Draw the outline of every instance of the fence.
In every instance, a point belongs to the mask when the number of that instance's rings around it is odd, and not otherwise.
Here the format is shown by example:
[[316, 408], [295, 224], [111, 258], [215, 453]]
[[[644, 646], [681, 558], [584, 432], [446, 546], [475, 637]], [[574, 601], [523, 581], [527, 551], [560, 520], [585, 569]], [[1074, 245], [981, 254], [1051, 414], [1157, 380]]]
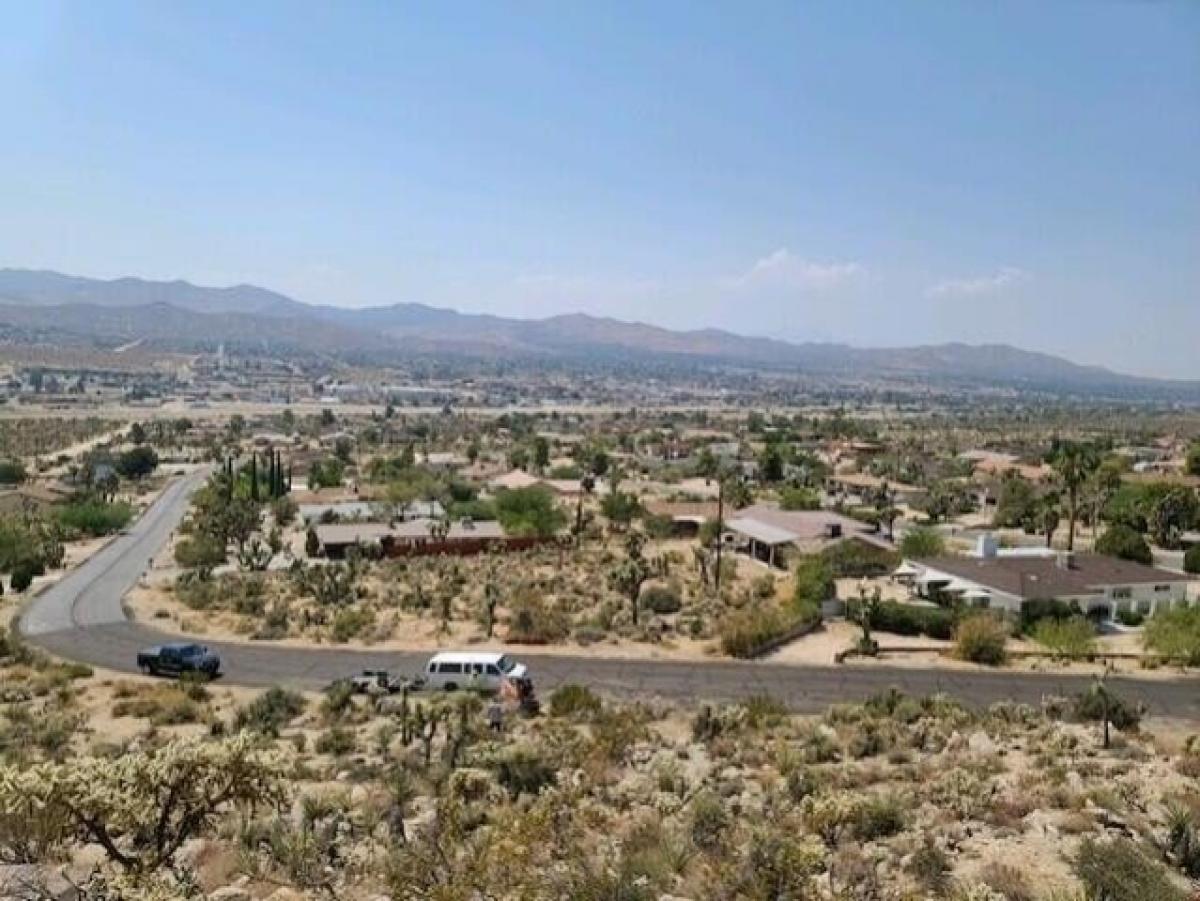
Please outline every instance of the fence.
[[520, 536], [506, 536], [502, 537], [479, 537], [457, 538], [438, 541], [433, 539], [399, 540], [384, 538], [381, 542], [382, 556], [392, 558], [417, 557], [442, 555], [457, 556], [472, 556], [495, 549], [505, 552], [522, 551], [544, 544], [552, 543], [556, 540], [552, 537]]

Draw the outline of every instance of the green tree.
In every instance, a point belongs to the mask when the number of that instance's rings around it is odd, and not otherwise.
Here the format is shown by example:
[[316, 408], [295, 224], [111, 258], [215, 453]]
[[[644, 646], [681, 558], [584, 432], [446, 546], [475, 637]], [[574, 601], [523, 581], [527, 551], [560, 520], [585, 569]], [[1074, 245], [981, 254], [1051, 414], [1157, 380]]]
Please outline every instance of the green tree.
[[1051, 464], [1067, 494], [1067, 507], [1068, 529], [1067, 550], [1073, 550], [1078, 512], [1079, 498], [1081, 490], [1100, 463], [1098, 452], [1093, 445], [1074, 441], [1062, 441], [1051, 454]]
[[1190, 488], [1176, 487], [1159, 497], [1152, 506], [1148, 520], [1149, 531], [1154, 542], [1161, 547], [1173, 549], [1178, 547], [1182, 533], [1193, 526], [1197, 517], [1197, 506], [1196, 495]]
[[548, 440], [542, 436], [537, 436], [534, 441], [533, 446], [533, 463], [534, 467], [538, 472], [542, 472], [548, 467], [550, 460], [550, 448]]
[[814, 490], [804, 487], [794, 487], [790, 486], [782, 489], [780, 493], [780, 507], [785, 510], [793, 511], [800, 510], [816, 510], [820, 508], [820, 498]]
[[758, 461], [758, 473], [761, 480], [769, 484], [775, 484], [783, 480], [784, 461], [783, 454], [778, 444], [773, 441], [765, 447]]
[[1148, 565], [1152, 565], [1152, 554], [1150, 546], [1142, 535], [1128, 526], [1118, 523], [1108, 527], [1096, 542], [1095, 549], [1097, 553]]
[[139, 442], [136, 446], [120, 454], [115, 461], [115, 468], [122, 477], [129, 479], [140, 479], [150, 474], [158, 466], [159, 460], [158, 455], [151, 446]]
[[182, 567], [196, 572], [199, 578], [207, 580], [215, 568], [226, 562], [226, 544], [210, 535], [199, 534], [179, 540], [174, 549], [175, 560]]
[[550, 490], [539, 485], [522, 488], [505, 490], [498, 493], [495, 499], [497, 516], [507, 533], [515, 535], [549, 537], [558, 532], [566, 523], [566, 516], [558, 506]]
[[1002, 478], [993, 523], [996, 528], [1025, 528], [1034, 522], [1037, 508], [1037, 493], [1032, 483], [1015, 473], [1009, 473]]
[[919, 526], [911, 529], [904, 534], [899, 545], [901, 555], [908, 558], [930, 558], [939, 556], [945, 552], [945, 543], [943, 538], [935, 529]]

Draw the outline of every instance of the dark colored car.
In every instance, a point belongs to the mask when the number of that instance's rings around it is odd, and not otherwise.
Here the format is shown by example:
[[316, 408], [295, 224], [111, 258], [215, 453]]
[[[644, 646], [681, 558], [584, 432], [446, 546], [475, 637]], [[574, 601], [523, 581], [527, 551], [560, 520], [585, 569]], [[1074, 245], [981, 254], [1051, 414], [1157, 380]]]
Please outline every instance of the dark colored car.
[[137, 664], [142, 671], [154, 675], [195, 673], [208, 677], [215, 677], [220, 669], [220, 658], [216, 653], [201, 645], [190, 643], [173, 643], [150, 648], [138, 653]]

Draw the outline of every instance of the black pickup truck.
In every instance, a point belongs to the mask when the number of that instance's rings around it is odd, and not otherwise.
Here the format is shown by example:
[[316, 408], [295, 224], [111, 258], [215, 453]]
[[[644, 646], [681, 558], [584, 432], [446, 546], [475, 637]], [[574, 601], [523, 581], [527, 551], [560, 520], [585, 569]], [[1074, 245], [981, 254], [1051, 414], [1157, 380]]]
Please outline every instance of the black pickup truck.
[[185, 673], [195, 673], [209, 678], [214, 677], [219, 673], [221, 662], [219, 656], [204, 646], [191, 643], [173, 643], [146, 649], [137, 654], [137, 665], [140, 670], [151, 675], [181, 675]]

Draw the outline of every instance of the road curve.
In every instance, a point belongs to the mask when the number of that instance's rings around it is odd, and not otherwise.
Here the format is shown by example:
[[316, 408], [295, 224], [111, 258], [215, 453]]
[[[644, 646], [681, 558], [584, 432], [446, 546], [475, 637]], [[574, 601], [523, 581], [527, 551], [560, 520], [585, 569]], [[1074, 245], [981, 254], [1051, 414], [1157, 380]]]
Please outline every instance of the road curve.
[[[644, 660], [604, 658], [581, 653], [527, 655], [537, 683], [545, 687], [575, 681], [622, 696], [659, 697], [685, 701], [734, 699], [767, 692], [802, 712], [818, 712], [835, 703], [858, 700], [892, 686], [917, 696], [943, 691], [969, 703], [983, 705], [1007, 699], [1037, 704], [1044, 696], [1075, 693], [1089, 684], [1088, 677], [871, 666], [792, 666], [767, 662]], [[132, 528], [33, 601], [18, 622], [29, 641], [59, 656], [118, 671], [136, 672], [135, 655], [143, 647], [181, 638], [127, 619], [121, 602], [186, 513], [188, 497], [205, 475], [199, 472], [172, 484]], [[261, 643], [209, 642], [223, 659], [224, 682], [249, 686], [285, 685], [299, 689], [320, 689], [334, 680], [370, 667], [412, 673], [424, 662], [423, 654], [335, 648], [297, 648]], [[1112, 683], [1124, 695], [1145, 702], [1152, 714], [1200, 720], [1200, 683], [1191, 679], [1165, 680], [1112, 679]]]

